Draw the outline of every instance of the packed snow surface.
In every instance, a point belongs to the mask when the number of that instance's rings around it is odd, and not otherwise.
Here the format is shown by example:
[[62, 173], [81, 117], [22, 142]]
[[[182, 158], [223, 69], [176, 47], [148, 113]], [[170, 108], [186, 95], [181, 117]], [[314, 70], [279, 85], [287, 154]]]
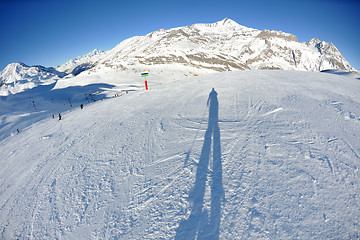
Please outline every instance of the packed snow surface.
[[[283, 71], [241, 71], [205, 75], [174, 81], [158, 75], [150, 75], [148, 79], [150, 91], [143, 90], [143, 79], [131, 75], [115, 78], [115, 73], [95, 74], [87, 86], [83, 76], [59, 81], [56, 85], [41, 86], [1, 100], [0, 160], [0, 239], [296, 239], [358, 239], [360, 231], [360, 81], [351, 77], [322, 73]], [[105, 100], [86, 104], [85, 98], [97, 97]], [[62, 110], [61, 122], [56, 116]], [[85, 104], [84, 110], [79, 108], [80, 102]], [[34, 110], [31, 101], [39, 105]]]

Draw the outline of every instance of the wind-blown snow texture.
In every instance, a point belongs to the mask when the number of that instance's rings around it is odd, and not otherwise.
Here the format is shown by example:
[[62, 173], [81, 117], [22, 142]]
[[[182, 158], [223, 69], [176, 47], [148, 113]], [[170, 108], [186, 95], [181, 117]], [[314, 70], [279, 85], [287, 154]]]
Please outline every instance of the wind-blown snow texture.
[[[39, 105], [36, 111], [22, 102], [20, 95], [9, 96], [1, 101], [0, 184], [0, 238], [5, 239], [188, 239], [333, 239], [356, 239], [360, 237], [360, 140], [360, 81], [354, 78], [324, 73], [284, 71], [239, 71], [193, 77], [179, 81], [172, 81], [155, 74], [149, 74], [149, 91], [143, 90], [141, 78], [130, 75], [117, 77], [116, 71], [91, 76], [99, 84], [85, 85], [85, 76], [61, 80], [53, 90], [42, 86], [24, 92], [24, 97], [31, 95]], [[78, 106], [84, 99], [86, 91], [100, 91], [91, 97], [110, 96], [116, 93], [121, 96], [87, 104], [82, 111]], [[60, 122], [50, 116], [61, 110], [63, 118]], [[17, 124], [26, 123], [15, 135]], [[69, 107], [67, 100], [71, 95], [73, 108]]]

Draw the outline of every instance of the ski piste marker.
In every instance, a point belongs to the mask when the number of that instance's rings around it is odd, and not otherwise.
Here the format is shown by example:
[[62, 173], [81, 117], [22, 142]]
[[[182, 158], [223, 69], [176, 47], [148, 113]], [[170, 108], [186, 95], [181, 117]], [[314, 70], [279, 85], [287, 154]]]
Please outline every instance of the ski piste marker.
[[148, 87], [146, 78], [148, 75], [148, 71], [146, 70], [142, 70], [141, 75], [141, 77], [145, 77], [145, 89], [148, 90]]
[[148, 71], [147, 70], [143, 70], [141, 73], [141, 77], [147, 77], [148, 75]]

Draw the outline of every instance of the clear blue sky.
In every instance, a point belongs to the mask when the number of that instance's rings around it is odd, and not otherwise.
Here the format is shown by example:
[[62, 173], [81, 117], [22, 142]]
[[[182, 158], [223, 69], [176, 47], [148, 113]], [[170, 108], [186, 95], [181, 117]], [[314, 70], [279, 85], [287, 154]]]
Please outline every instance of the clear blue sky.
[[8, 64], [14, 62], [23, 62], [29, 65], [57, 66], [71, 59], [89, 52], [96, 48], [102, 50], [109, 50], [125, 39], [138, 35], [143, 35], [162, 28], [170, 28], [191, 25], [197, 23], [211, 23], [222, 20], [226, 17], [231, 19], [244, 26], [259, 29], [281, 30], [296, 35], [299, 41], [307, 41], [314, 37], [324, 41], [331, 42], [338, 48], [353, 67], [360, 70], [360, 0], [308, 0], [290, 1], [250, 0], [246, 1], [236, 0], [170, 0], [158, 1], [82, 0], [0, 0], [0, 71]]

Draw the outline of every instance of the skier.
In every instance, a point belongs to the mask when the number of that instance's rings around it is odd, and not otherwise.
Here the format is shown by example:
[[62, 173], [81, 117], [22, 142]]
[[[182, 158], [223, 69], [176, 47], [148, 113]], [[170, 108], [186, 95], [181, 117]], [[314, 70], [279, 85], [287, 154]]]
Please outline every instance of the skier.
[[20, 132], [18, 128], [17, 129], [18, 134]]
[[83, 109], [83, 104], [82, 105], [81, 103], [80, 108]]
[[59, 113], [58, 117], [59, 115], [59, 119], [60, 121], [62, 117], [60, 113]]

